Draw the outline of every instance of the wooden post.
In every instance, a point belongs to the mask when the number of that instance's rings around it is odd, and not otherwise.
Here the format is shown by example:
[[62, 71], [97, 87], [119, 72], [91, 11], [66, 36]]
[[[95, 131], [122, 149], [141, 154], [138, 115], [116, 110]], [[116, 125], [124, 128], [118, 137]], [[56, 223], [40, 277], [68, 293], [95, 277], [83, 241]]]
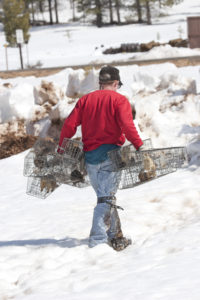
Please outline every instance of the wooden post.
[[7, 46], [9, 45], [5, 44], [4, 43], [5, 50], [6, 64], [6, 68], [8, 72], [8, 57]]
[[22, 71], [23, 69], [23, 59], [22, 54], [21, 43], [18, 44], [19, 48], [20, 58], [21, 66]]

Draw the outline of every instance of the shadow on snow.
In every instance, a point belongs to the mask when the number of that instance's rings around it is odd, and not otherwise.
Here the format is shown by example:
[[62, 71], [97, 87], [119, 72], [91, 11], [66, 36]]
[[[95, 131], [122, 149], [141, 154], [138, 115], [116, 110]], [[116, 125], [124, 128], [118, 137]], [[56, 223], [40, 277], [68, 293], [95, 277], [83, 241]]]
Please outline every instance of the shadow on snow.
[[62, 239], [58, 240], [54, 239], [38, 239], [22, 240], [4, 241], [0, 241], [0, 247], [17, 246], [37, 246], [42, 247], [50, 245], [53, 245], [65, 248], [71, 248], [83, 245], [88, 245], [88, 239], [84, 239], [68, 238], [69, 237]]

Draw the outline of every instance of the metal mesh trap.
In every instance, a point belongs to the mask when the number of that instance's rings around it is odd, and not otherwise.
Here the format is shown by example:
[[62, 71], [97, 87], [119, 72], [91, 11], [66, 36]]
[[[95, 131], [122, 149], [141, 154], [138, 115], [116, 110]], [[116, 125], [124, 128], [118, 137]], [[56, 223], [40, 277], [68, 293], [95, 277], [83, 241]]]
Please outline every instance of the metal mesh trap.
[[[110, 151], [108, 154], [108, 155], [111, 159], [114, 165], [113, 164], [114, 171], [121, 170], [130, 166], [135, 165], [135, 160], [138, 156], [137, 154], [139, 153], [131, 143], [130, 145], [122, 147], [118, 149]], [[145, 139], [147, 140], [143, 140], [143, 144], [145, 147], [145, 148], [150, 150], [153, 148], [152, 145], [151, 139]]]
[[63, 152], [62, 156], [61, 154], [62, 160], [62, 173], [56, 176], [58, 182], [64, 183], [70, 185], [75, 186], [80, 188], [85, 187], [90, 185], [86, 170], [85, 171], [84, 160], [83, 145], [81, 141], [74, 139], [72, 139], [64, 138], [63, 142], [60, 148]]
[[34, 149], [33, 148], [26, 156], [24, 160], [24, 176], [38, 177], [47, 176], [53, 175], [53, 174], [58, 172], [59, 173], [62, 168], [62, 161], [58, 154], [54, 153], [50, 154], [41, 154], [34, 151]]
[[66, 184], [74, 186], [81, 188], [89, 185], [89, 179], [86, 173], [84, 166], [84, 161], [82, 147], [82, 143], [78, 141], [74, 140], [64, 139], [63, 154], [59, 154], [56, 152], [57, 144], [51, 141], [44, 139], [39, 139], [33, 147], [26, 156], [24, 160], [24, 176], [29, 177], [27, 184], [27, 194], [38, 197], [45, 198], [53, 192], [56, 188], [62, 184]]
[[63, 153], [64, 156], [70, 160], [76, 162], [81, 160], [83, 156], [83, 144], [79, 140], [75, 140], [66, 138], [65, 137], [60, 148]]
[[[65, 184], [81, 188], [90, 185], [89, 179], [86, 172], [84, 165], [83, 145], [80, 141], [68, 139], [64, 139], [62, 146], [59, 148], [62, 150], [62, 154], [56, 153], [57, 145], [54, 141], [45, 139], [39, 139], [24, 159], [24, 176], [28, 176], [27, 189], [27, 194], [41, 198], [45, 198], [51, 194], [54, 190], [62, 184]], [[108, 153], [113, 163], [113, 171], [118, 173], [117, 178], [120, 182], [119, 187], [122, 189], [132, 187], [150, 180], [175, 171], [183, 165], [186, 160], [187, 155], [184, 147], [177, 147], [156, 149], [152, 149], [151, 139], [143, 141], [147, 150], [143, 151], [136, 151], [133, 145], [126, 146]]]
[[51, 138], [38, 138], [34, 145], [33, 144], [33, 148], [32, 148], [35, 153], [37, 153], [42, 156], [51, 153], [55, 153], [57, 148], [57, 141], [56, 141]]
[[124, 147], [119, 150], [114, 150], [109, 152], [109, 156], [113, 162], [115, 171], [121, 170], [121, 179], [119, 188], [123, 189], [131, 187], [170, 173], [175, 171], [182, 166], [187, 159], [186, 151], [184, 147], [175, 147], [169, 148], [153, 149], [142, 151], [135, 151], [133, 146], [129, 145]]
[[29, 195], [44, 199], [52, 193], [59, 185], [52, 176], [48, 176], [44, 177], [28, 177], [27, 184], [27, 188], [26, 193]]
[[90, 185], [89, 179], [86, 172], [84, 163], [84, 159], [83, 155], [82, 158], [80, 161], [76, 162], [71, 161], [71, 160], [64, 156], [62, 158], [62, 172], [59, 173], [55, 175], [56, 179], [58, 182], [70, 185], [75, 186], [80, 188], [85, 187]]
[[[151, 139], [150, 138], [148, 139], [143, 140], [143, 145], [145, 148], [146, 149], [152, 149], [153, 148]], [[135, 147], [134, 150], [135, 151], [136, 151]]]

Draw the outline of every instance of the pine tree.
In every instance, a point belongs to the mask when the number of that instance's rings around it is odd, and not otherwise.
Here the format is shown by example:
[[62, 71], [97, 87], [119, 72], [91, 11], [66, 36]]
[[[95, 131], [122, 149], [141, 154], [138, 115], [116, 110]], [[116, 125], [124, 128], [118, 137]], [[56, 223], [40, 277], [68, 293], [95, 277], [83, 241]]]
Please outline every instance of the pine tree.
[[146, 10], [146, 12], [147, 24], [150, 25], [152, 24], [151, 17], [151, 12], [150, 5], [151, 1], [149, 0], [145, 0]]
[[95, 15], [96, 18], [95, 23], [98, 26], [96, 27], [101, 27], [103, 24], [103, 16], [104, 4], [104, 0], [76, 0], [77, 6], [79, 12], [81, 11], [83, 12], [83, 16], [85, 19], [85, 16], [90, 14], [91, 15]]
[[140, 0], [136, 0], [136, 7], [138, 18], [138, 23], [142, 23], [143, 22], [142, 19], [142, 15], [141, 2], [140, 4], [141, 1]]
[[161, 7], [162, 5], [165, 6], [172, 6], [178, 4], [184, 0], [159, 0]]
[[120, 4], [121, 6], [120, 0], [115, 0], [115, 3], [117, 15], [118, 24], [122, 23], [121, 22], [120, 9]]
[[52, 10], [52, 0], [48, 0], [49, 15], [49, 24], [52, 25], [53, 23]]
[[4, 31], [6, 36], [6, 40], [9, 44], [11, 46], [15, 46], [17, 42], [16, 41], [16, 29], [22, 29], [23, 31], [24, 36], [24, 40], [27, 44], [30, 36], [28, 32], [29, 30], [29, 14], [25, 9], [25, 4], [23, 0], [4, 0], [3, 3], [3, 16], [2, 20], [4, 27]]
[[144, 4], [146, 9], [146, 21], [148, 25], [151, 25], [152, 24], [151, 15], [151, 10], [153, 9], [153, 5], [151, 6], [152, 3], [154, 3], [158, 2], [160, 7], [165, 6], [172, 6], [179, 3], [183, 1], [184, 0], [140, 0], [140, 2]]
[[109, 5], [109, 12], [110, 20], [110, 24], [113, 24], [113, 11], [112, 0], [110, 0], [108, 1]]
[[59, 22], [58, 11], [58, 1], [56, 0], [54, 0], [55, 12], [56, 24], [60, 23]]
[[[123, 11], [127, 10], [128, 7], [135, 10], [137, 14], [138, 23], [146, 22], [149, 26], [152, 22], [151, 17], [152, 12], [155, 8], [159, 10], [159, 7], [168, 6], [172, 6], [179, 3], [184, 0], [68, 0], [72, 4], [73, 2], [73, 12], [76, 8], [78, 12], [82, 12], [84, 21], [89, 14], [95, 16], [95, 20], [94, 22], [99, 28], [105, 24], [105, 20], [109, 17], [109, 24], [122, 24], [122, 18], [121, 16]], [[143, 14], [144, 11], [144, 16]]]

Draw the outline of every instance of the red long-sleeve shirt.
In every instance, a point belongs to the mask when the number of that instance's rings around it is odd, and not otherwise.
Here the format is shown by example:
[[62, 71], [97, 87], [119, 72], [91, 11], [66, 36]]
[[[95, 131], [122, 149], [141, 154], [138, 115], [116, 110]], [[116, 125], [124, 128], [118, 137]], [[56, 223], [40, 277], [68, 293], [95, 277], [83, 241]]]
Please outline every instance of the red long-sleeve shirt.
[[108, 144], [123, 145], [125, 141], [125, 137], [138, 149], [143, 143], [134, 125], [132, 115], [131, 106], [126, 97], [114, 91], [108, 90], [97, 90], [81, 97], [72, 111], [65, 121], [61, 131], [59, 145], [61, 146], [64, 138], [71, 138], [76, 132], [78, 126], [81, 125], [82, 133], [82, 141], [84, 145], [83, 151], [91, 151], [103, 144]]

